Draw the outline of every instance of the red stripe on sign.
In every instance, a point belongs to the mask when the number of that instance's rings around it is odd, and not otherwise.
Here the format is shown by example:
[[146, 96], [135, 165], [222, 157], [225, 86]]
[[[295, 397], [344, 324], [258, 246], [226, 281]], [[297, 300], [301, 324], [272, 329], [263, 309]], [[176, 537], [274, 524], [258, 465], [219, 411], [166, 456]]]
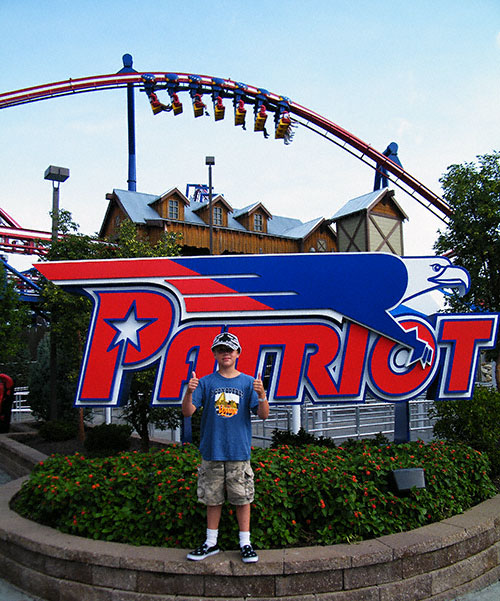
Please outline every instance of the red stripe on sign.
[[153, 258], [151, 259], [119, 259], [103, 261], [80, 261], [39, 263], [35, 264], [36, 269], [42, 273], [46, 278], [52, 281], [73, 281], [100, 280], [126, 278], [139, 278], [158, 277], [193, 276], [200, 274], [166, 258], [161, 259]]

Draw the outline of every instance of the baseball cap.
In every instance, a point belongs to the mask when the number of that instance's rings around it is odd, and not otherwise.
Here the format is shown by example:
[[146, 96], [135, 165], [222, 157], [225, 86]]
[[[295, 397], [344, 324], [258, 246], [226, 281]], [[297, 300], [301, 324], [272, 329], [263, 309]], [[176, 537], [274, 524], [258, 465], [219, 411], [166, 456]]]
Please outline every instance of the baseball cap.
[[218, 346], [225, 346], [234, 350], [241, 351], [241, 346], [238, 339], [234, 334], [228, 332], [224, 332], [217, 335], [214, 339], [211, 348], [213, 350]]

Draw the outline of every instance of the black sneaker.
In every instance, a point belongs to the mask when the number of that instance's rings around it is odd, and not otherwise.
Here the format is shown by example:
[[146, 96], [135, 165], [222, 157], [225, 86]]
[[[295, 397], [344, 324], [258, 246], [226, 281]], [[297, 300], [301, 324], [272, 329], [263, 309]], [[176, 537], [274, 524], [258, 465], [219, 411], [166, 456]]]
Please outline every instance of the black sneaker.
[[199, 547], [187, 554], [187, 559], [195, 561], [203, 560], [205, 558], [219, 553], [220, 549], [217, 545], [210, 547], [205, 543], [199, 546]]
[[258, 561], [258, 556], [251, 545], [245, 545], [241, 548], [240, 546], [241, 558], [244, 563], [254, 563]]

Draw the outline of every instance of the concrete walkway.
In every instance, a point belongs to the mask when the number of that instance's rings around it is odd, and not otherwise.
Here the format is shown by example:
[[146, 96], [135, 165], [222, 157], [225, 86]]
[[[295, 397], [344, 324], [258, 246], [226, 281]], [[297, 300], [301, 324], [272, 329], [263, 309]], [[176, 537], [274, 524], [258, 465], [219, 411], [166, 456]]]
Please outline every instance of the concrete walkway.
[[475, 593], [468, 594], [457, 599], [454, 601], [500, 601], [500, 581], [480, 591]]
[[0, 601], [43, 601], [41, 598], [28, 595], [19, 589], [8, 583], [6, 581], [0, 580]]

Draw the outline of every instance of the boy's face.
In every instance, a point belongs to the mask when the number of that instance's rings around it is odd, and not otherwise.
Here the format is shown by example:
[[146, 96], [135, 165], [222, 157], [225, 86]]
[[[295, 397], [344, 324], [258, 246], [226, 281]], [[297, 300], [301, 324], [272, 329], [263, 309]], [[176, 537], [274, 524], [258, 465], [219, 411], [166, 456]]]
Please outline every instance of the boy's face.
[[233, 367], [240, 354], [239, 350], [234, 350], [228, 347], [220, 345], [222, 346], [216, 346], [213, 352], [217, 362], [220, 367]]

